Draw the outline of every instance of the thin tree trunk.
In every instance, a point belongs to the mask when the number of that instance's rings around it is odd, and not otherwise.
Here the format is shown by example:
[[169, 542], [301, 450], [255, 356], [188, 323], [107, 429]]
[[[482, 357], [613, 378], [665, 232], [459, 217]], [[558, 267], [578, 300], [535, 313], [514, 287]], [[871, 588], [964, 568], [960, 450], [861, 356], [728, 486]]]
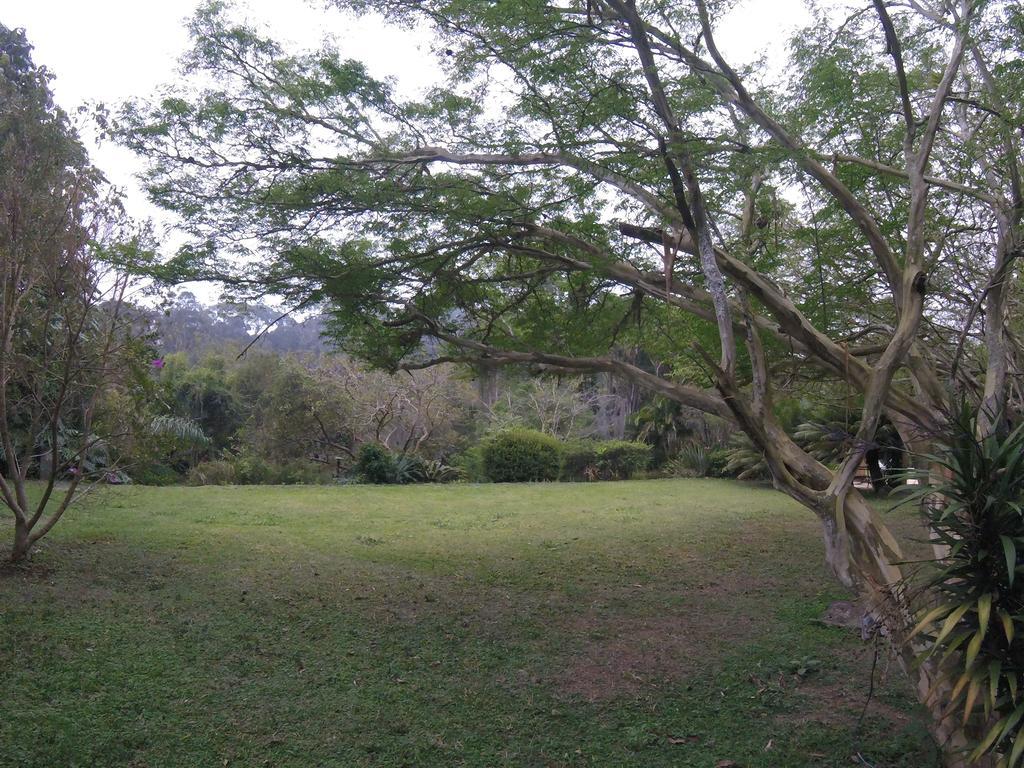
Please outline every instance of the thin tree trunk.
[[481, 361], [477, 366], [477, 375], [478, 395], [481, 401], [486, 407], [490, 408], [494, 405], [498, 398], [498, 380], [497, 367], [490, 365], [485, 361]]
[[17, 563], [21, 562], [28, 556], [32, 543], [30, 536], [30, 531], [26, 523], [20, 519], [15, 519], [15, 530], [13, 544], [10, 557], [11, 563]]

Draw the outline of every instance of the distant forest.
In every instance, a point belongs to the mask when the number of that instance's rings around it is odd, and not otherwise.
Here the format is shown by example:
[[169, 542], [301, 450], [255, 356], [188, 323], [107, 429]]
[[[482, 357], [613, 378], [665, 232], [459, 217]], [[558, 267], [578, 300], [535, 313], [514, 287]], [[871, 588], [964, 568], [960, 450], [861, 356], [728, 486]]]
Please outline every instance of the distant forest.
[[194, 362], [210, 351], [223, 353], [233, 350], [240, 352], [250, 345], [262, 352], [319, 354], [329, 349], [321, 337], [323, 326], [322, 317], [316, 314], [298, 318], [277, 308], [262, 304], [241, 305], [224, 302], [204, 304], [190, 291], [180, 291], [167, 297], [161, 306], [143, 311], [152, 329], [154, 346], [161, 354], [184, 353]]

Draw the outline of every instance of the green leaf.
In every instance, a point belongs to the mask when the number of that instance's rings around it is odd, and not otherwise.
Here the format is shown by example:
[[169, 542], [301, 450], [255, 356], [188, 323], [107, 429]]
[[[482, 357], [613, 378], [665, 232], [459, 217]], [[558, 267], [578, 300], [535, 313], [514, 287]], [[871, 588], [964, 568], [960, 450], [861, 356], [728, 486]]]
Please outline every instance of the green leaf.
[[1003, 547], [1007, 568], [1009, 585], [1012, 586], [1014, 581], [1017, 555], [1015, 546], [1011, 538], [1005, 535], [1000, 535], [1000, 539]]
[[989, 665], [989, 706], [991, 710], [995, 710], [1002, 668], [1002, 662], [998, 660], [994, 660]]
[[962, 722], [966, 724], [974, 709], [977, 698], [980, 691], [981, 681], [979, 677], [975, 676], [970, 683], [964, 707], [964, 713]]
[[947, 614], [952, 610], [953, 606], [949, 605], [944, 605], [935, 608], [930, 611], [921, 619], [908, 636], [908, 640], [910, 640], [941, 617]]
[[1024, 754], [1024, 730], [1017, 731], [1012, 750], [1008, 758], [1008, 765], [1011, 768], [1017, 764], [1022, 754]]
[[963, 617], [971, 608], [973, 604], [964, 604], [954, 609], [946, 619], [940, 632], [934, 642], [934, 646], [939, 646]]
[[992, 593], [987, 593], [978, 598], [978, 615], [979, 631], [982, 638], [987, 632], [991, 612], [992, 600]]
[[984, 737], [978, 744], [971, 754], [970, 761], [974, 762], [988, 751], [999, 741], [1005, 738], [1024, 715], [1024, 705], [1020, 705], [1012, 713], [1001, 719], [986, 732]]
[[984, 635], [979, 631], [974, 633], [967, 647], [965, 658], [965, 669], [971, 669], [979, 653]]
[[[992, 747], [999, 737], [1011, 715], [1003, 718], [988, 730], [985, 736], [970, 754], [969, 761], [975, 762]], [[1024, 711], [1024, 707], [1018, 707], [1018, 711]]]
[[1016, 707], [1014, 711], [1004, 719], [1005, 722], [998, 737], [998, 741], [1002, 741], [1014, 728], [1024, 716], [1024, 702]]
[[1007, 644], [1012, 644], [1015, 633], [1015, 630], [1013, 621], [1009, 614], [1004, 609], [998, 609], [997, 612], [1002, 623], [1007, 642]]

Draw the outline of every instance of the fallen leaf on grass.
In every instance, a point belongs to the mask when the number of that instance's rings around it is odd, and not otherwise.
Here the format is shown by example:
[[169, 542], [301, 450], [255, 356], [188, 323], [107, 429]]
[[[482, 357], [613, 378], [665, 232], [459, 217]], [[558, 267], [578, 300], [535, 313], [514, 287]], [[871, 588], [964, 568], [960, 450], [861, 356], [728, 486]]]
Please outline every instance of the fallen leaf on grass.
[[667, 740], [670, 745], [677, 745], [695, 743], [699, 741], [699, 736], [695, 735], [686, 735], [688, 736], [678, 737], [669, 736]]

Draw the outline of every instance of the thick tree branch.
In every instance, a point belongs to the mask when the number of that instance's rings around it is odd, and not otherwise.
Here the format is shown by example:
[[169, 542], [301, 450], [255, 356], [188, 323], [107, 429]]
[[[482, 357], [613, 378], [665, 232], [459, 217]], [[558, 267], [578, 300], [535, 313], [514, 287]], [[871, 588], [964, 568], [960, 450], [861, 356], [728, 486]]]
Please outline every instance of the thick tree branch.
[[418, 320], [428, 327], [430, 335], [454, 346], [476, 354], [470, 355], [450, 355], [439, 357], [427, 362], [414, 361], [401, 365], [403, 369], [423, 368], [442, 362], [477, 363], [484, 359], [488, 364], [534, 364], [579, 372], [607, 372], [616, 373], [635, 382], [646, 389], [693, 408], [732, 421], [732, 414], [723, 401], [707, 391], [681, 384], [648, 372], [631, 363], [611, 357], [575, 357], [535, 351], [523, 351], [505, 350], [447, 332], [436, 321], [419, 313], [414, 313]]

